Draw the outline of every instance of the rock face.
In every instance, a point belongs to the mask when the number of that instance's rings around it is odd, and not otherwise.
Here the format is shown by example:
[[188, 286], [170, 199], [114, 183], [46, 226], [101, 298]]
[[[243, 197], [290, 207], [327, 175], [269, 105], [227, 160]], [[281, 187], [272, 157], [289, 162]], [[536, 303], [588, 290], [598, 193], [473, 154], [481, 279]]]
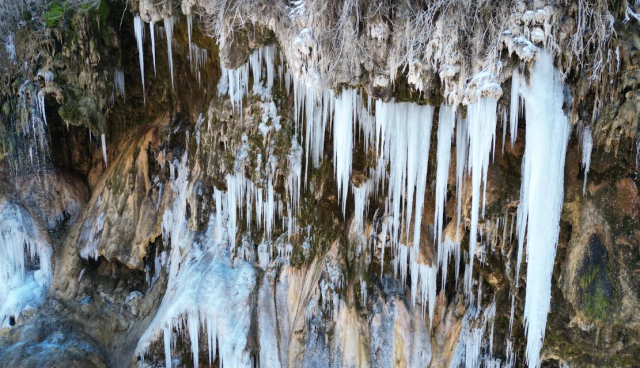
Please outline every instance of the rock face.
[[[8, 16], [1, 29], [13, 30], [1, 54], [10, 83], [1, 90], [0, 167], [0, 367], [70, 366], [75, 367], [512, 367], [634, 367], [640, 365], [640, 181], [638, 174], [638, 5], [595, 0], [578, 3], [542, 1], [508, 2], [449, 0], [428, 2], [211, 0], [100, 2], [79, 1], [71, 7], [29, 0], [34, 18], [23, 24]], [[558, 240], [532, 250], [532, 222], [554, 217], [549, 207], [527, 210], [549, 198], [528, 198], [529, 184], [550, 197], [553, 166], [560, 169], [559, 221], [544, 229]], [[569, 131], [568, 144], [531, 126], [556, 113], [554, 122]], [[137, 32], [133, 21], [138, 15], [144, 31]], [[549, 294], [551, 302], [532, 305]]]

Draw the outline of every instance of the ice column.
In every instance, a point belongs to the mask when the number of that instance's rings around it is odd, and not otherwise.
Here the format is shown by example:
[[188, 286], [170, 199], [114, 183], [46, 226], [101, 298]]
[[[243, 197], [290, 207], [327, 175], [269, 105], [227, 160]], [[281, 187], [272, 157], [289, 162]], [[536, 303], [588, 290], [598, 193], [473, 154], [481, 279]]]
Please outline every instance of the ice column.
[[517, 137], [517, 131], [520, 108], [519, 104], [520, 100], [520, 92], [521, 78], [519, 72], [516, 70], [514, 70], [512, 76], [511, 92], [510, 111], [510, 134], [511, 140], [510, 142], [512, 146], [514, 145]]
[[457, 210], [457, 218], [456, 237], [459, 237], [459, 231], [461, 220], [462, 200], [464, 180], [464, 176], [466, 167], [469, 141], [468, 134], [468, 127], [466, 119], [462, 119], [458, 116], [458, 122], [456, 132], [456, 195], [458, 203]]
[[333, 127], [334, 143], [334, 168], [337, 182], [338, 196], [342, 201], [342, 205], [343, 215], [345, 215], [347, 198], [352, 165], [353, 137], [353, 131], [356, 109], [355, 110], [356, 92], [354, 89], [347, 89], [342, 92], [335, 102], [334, 129]]
[[[497, 100], [490, 97], [482, 97], [477, 102], [473, 103], [468, 106], [468, 118], [469, 152], [468, 165], [472, 178], [472, 198], [471, 221], [469, 248], [469, 271], [466, 275], [465, 283], [467, 295], [471, 294], [473, 267], [473, 263], [475, 256], [475, 251], [479, 218], [479, 214], [480, 192], [481, 186], [484, 182], [484, 190], [486, 193], [486, 181], [489, 162], [490, 154], [495, 137], [497, 114]], [[485, 196], [483, 196], [482, 216], [484, 216]]]
[[166, 33], [168, 58], [171, 79], [172, 89], [173, 91], [174, 85], [173, 59], [172, 56], [172, 38], [174, 22], [174, 17], [164, 18], [164, 25]]
[[582, 166], [584, 170], [583, 196], [586, 194], [586, 189], [587, 177], [589, 170], [591, 158], [591, 154], [593, 146], [593, 141], [591, 133], [589, 126], [586, 126], [583, 131], [582, 142], [582, 149], [583, 147], [582, 156]]
[[152, 55], [154, 71], [154, 75], [156, 75], [156, 62], [155, 43], [155, 32], [154, 21], [151, 21], [149, 25], [150, 27], [150, 31], [152, 50]]
[[545, 50], [541, 50], [531, 71], [531, 86], [523, 93], [526, 107], [526, 142], [522, 174], [521, 198], [518, 210], [519, 258], [525, 231], [527, 238], [527, 276], [524, 315], [527, 336], [526, 359], [529, 367], [540, 367], [539, 357], [544, 337], [551, 296], [551, 280], [560, 226], [560, 218], [563, 202], [563, 179], [566, 150], [570, 130], [570, 126], [562, 108], [564, 100], [563, 89], [553, 65], [552, 57]]
[[107, 153], [106, 138], [105, 134], [101, 134], [101, 140], [102, 152], [105, 165], [105, 168], [107, 165]]
[[143, 43], [143, 34], [144, 30], [143, 25], [143, 21], [138, 14], [134, 19], [134, 30], [138, 48], [140, 69], [143, 92], [144, 101], [146, 104], [146, 98], [144, 78], [144, 66]]
[[435, 215], [435, 240], [437, 245], [442, 241], [443, 217], [444, 206], [446, 201], [447, 189], [447, 184], [449, 171], [451, 152], [451, 143], [455, 121], [455, 107], [445, 105], [441, 105], [439, 116], [437, 137], [438, 141], [437, 154], [436, 184]]

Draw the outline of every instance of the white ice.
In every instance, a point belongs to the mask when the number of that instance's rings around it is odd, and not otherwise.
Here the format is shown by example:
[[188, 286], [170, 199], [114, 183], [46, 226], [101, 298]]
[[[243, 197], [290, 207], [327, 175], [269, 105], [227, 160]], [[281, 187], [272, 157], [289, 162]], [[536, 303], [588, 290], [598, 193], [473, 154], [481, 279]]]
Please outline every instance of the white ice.
[[143, 97], [146, 104], [145, 82], [144, 73], [144, 59], [143, 40], [144, 32], [143, 21], [138, 14], [134, 19], [134, 30], [137, 43], [139, 59], [141, 78], [142, 85], [143, 91]]
[[[495, 139], [497, 115], [497, 101], [490, 97], [482, 97], [478, 101], [468, 105], [468, 118], [469, 152], [468, 167], [472, 177], [472, 198], [471, 221], [469, 248], [469, 271], [465, 280], [465, 290], [467, 295], [471, 295], [473, 267], [478, 229], [480, 196], [481, 185], [486, 192], [486, 181], [489, 164], [490, 155]], [[482, 215], [484, 218], [484, 211], [486, 196], [483, 196], [482, 209]]]
[[522, 173], [521, 199], [518, 209], [518, 230], [519, 236], [518, 273], [525, 232], [527, 239], [527, 269], [526, 298], [524, 310], [525, 330], [527, 334], [526, 361], [529, 367], [540, 367], [540, 352], [544, 338], [551, 297], [551, 280], [560, 226], [560, 218], [563, 202], [563, 184], [566, 149], [570, 130], [570, 126], [562, 108], [564, 102], [563, 87], [554, 68], [551, 55], [546, 50], [540, 50], [531, 71], [530, 86], [524, 93], [526, 117], [526, 141]]

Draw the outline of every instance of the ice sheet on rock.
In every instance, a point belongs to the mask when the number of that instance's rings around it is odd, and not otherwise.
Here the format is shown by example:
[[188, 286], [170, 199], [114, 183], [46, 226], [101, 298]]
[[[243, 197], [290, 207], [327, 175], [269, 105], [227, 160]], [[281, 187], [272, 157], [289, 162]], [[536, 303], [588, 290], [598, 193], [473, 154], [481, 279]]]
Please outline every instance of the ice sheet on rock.
[[196, 247], [194, 233], [189, 230], [187, 214], [188, 176], [188, 165], [185, 154], [181, 162], [175, 162], [177, 175], [172, 183], [175, 199], [172, 209], [166, 210], [163, 216], [163, 239], [171, 241], [167, 291], [151, 323], [140, 339], [135, 353], [142, 357], [149, 351], [151, 344], [162, 337], [164, 341], [167, 368], [171, 366], [171, 349], [177, 336], [186, 333], [190, 336], [194, 366], [198, 366], [198, 357], [200, 349], [198, 336], [201, 329], [207, 334], [207, 348], [210, 365], [215, 359], [218, 351], [221, 366], [250, 367], [251, 363], [247, 345], [251, 314], [250, 296], [256, 282], [254, 269], [250, 264], [242, 260], [231, 261], [229, 243], [223, 233], [230, 232], [223, 219], [231, 216], [226, 212], [235, 211], [235, 206], [230, 206], [236, 199], [235, 195], [227, 193], [232, 199], [225, 201], [221, 192], [215, 189], [216, 212], [210, 219], [207, 231], [200, 244]]
[[[10, 327], [9, 320], [11, 316], [17, 319], [25, 309], [35, 309], [43, 303], [52, 277], [51, 261], [52, 249], [49, 237], [38, 225], [28, 212], [20, 206], [11, 202], [5, 201], [0, 203], [0, 328]], [[28, 265], [28, 260], [37, 265], [32, 270]]]
[[491, 347], [492, 335], [490, 332], [486, 337], [489, 323], [493, 324], [495, 317], [495, 301], [484, 310], [479, 309], [474, 306], [470, 306], [464, 316], [462, 322], [462, 328], [459, 335], [458, 342], [449, 366], [450, 368], [467, 367], [495, 367], [496, 359], [492, 356]]
[[551, 55], [542, 49], [539, 53], [531, 71], [530, 86], [524, 93], [526, 112], [526, 141], [522, 172], [521, 200], [518, 209], [518, 225], [519, 245], [517, 271], [518, 276], [522, 253], [522, 249], [526, 232], [527, 246], [526, 253], [527, 257], [526, 296], [524, 311], [525, 328], [527, 335], [526, 358], [528, 367], [539, 367], [540, 363], [539, 359], [544, 337], [551, 296], [551, 280], [560, 226], [560, 218], [563, 202], [564, 166], [570, 126], [562, 108], [564, 102], [563, 87], [554, 68]]
[[259, 358], [261, 367], [278, 368], [282, 366], [279, 355], [278, 348], [278, 325], [276, 305], [274, 297], [275, 291], [275, 270], [272, 274], [268, 272], [264, 274], [258, 295], [258, 303], [257, 307], [258, 321], [258, 329], [260, 348]]

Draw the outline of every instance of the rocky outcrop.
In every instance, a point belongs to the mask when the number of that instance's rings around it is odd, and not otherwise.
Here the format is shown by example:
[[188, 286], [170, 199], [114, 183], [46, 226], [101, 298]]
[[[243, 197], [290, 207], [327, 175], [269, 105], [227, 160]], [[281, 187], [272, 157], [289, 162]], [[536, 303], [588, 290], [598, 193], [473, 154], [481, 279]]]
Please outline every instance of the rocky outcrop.
[[[102, 0], [98, 8], [74, 9], [46, 31], [54, 44], [37, 65], [38, 73], [4, 98], [0, 162], [0, 219], [7, 203], [16, 206], [49, 251], [25, 256], [25, 275], [34, 275], [51, 261], [50, 281], [39, 283], [48, 291], [20, 313], [9, 315], [0, 333], [0, 366], [35, 366], [64, 362], [72, 366], [125, 367], [258, 365], [268, 367], [378, 367], [521, 366], [526, 364], [526, 260], [518, 268], [518, 222], [527, 118], [515, 108], [515, 124], [510, 126], [511, 89], [527, 88], [538, 49], [549, 48], [566, 89], [562, 106], [574, 129], [566, 151], [563, 204], [550, 289], [552, 297], [541, 358], [543, 366], [637, 366], [640, 353], [639, 293], [640, 199], [637, 166], [637, 67], [635, 6], [625, 3], [589, 1], [578, 3], [535, 1], [513, 3], [440, 1], [427, 5], [410, 2], [346, 2], [181, 1], [112, 3]], [[471, 116], [470, 105], [484, 99], [496, 99], [498, 120], [482, 193], [477, 241], [470, 255], [473, 184], [464, 150], [469, 137], [451, 137], [449, 169], [438, 174], [440, 137], [445, 105], [454, 104], [456, 136]], [[394, 146], [381, 126], [383, 107], [400, 114], [418, 106], [433, 105], [434, 119], [427, 136], [424, 118], [407, 141], [424, 134], [417, 167], [385, 158], [384, 149], [410, 150], [409, 144]], [[146, 33], [141, 51], [146, 77], [143, 91], [133, 17], [140, 15]], [[349, 158], [346, 186], [336, 176], [346, 154]], [[436, 239], [436, 208], [442, 209], [443, 240]], [[584, 131], [593, 132], [593, 151], [585, 150]], [[443, 202], [436, 205], [437, 180], [444, 181]], [[411, 118], [406, 112], [399, 125], [388, 129], [409, 129]], [[424, 193], [412, 180], [425, 169]], [[414, 202], [424, 200], [417, 227]], [[347, 152], [335, 146], [350, 140], [353, 148]], [[516, 70], [524, 85], [511, 84]]]

